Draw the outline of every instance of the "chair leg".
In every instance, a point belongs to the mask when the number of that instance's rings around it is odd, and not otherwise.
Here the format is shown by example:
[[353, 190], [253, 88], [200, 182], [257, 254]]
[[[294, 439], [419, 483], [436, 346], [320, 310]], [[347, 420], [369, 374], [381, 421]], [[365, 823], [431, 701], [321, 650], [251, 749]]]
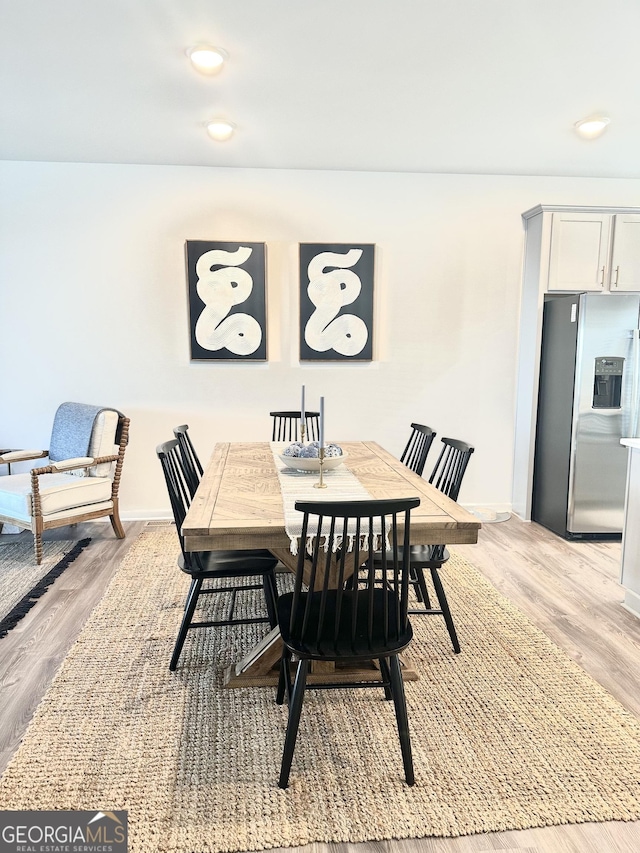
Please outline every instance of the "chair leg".
[[277, 626], [277, 600], [278, 594], [275, 573], [272, 569], [271, 571], [263, 575], [263, 587], [269, 622], [272, 629]]
[[284, 671], [285, 681], [287, 693], [287, 698], [290, 705], [291, 703], [293, 687], [291, 676], [291, 672], [290, 668], [292, 657], [291, 652], [287, 650], [286, 662], [286, 666]]
[[384, 687], [385, 699], [390, 701], [393, 697], [391, 689], [389, 685], [391, 678], [388, 664], [386, 658], [380, 658], [379, 661], [380, 669], [382, 677], [385, 682]]
[[43, 553], [42, 538], [42, 530], [37, 530], [34, 534], [34, 544], [36, 564], [41, 566]]
[[284, 747], [280, 775], [278, 784], [280, 788], [287, 788], [296, 741], [303, 701], [306, 682], [309, 666], [309, 660], [304, 659], [299, 662], [289, 708], [289, 715]]
[[391, 677], [391, 683], [397, 724], [401, 748], [406, 781], [409, 786], [413, 786], [415, 781], [408, 724], [408, 719], [404, 689], [398, 655], [392, 655], [389, 659], [389, 666]]
[[431, 607], [430, 600], [422, 567], [418, 567], [412, 566], [410, 571], [415, 574], [415, 576], [417, 587], [417, 597], [419, 602], [423, 602], [428, 611]]
[[460, 653], [460, 647], [456, 631], [442, 583], [437, 568], [431, 567], [431, 573], [432, 579], [437, 598], [448, 630], [453, 647], [454, 653]]
[[412, 566], [410, 566], [409, 573], [410, 580], [410, 584], [413, 586], [417, 601], [421, 603], [423, 599], [422, 597], [422, 593], [419, 587], [415, 568]]
[[281, 656], [279, 678], [276, 699], [276, 704], [282, 705], [284, 701], [284, 695], [286, 690], [289, 702], [291, 699], [291, 682], [289, 668], [291, 658], [291, 654], [284, 644]]
[[285, 678], [284, 669], [285, 665], [284, 652], [283, 648], [283, 653], [280, 660], [279, 675], [277, 690], [276, 695], [276, 704], [281, 706], [284, 702], [285, 684]]
[[115, 499], [112, 512], [110, 516], [109, 515], [112, 528], [115, 534], [118, 539], [125, 539], [125, 531], [122, 525], [119, 515], [118, 503]]
[[191, 623], [203, 581], [201, 578], [192, 578], [190, 589], [188, 594], [187, 601], [177, 639], [174, 648], [169, 667], [170, 671], [175, 671], [186, 637], [190, 623]]

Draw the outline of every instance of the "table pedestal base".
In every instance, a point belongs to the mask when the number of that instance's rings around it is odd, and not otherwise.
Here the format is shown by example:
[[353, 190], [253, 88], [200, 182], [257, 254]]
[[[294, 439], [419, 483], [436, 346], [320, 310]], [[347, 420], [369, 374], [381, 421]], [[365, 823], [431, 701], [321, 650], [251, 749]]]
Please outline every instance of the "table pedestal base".
[[[230, 688], [264, 686], [276, 686], [278, 682], [282, 645], [279, 629], [275, 628], [240, 661], [225, 671], [224, 686]], [[371, 682], [380, 681], [380, 672], [375, 660], [365, 665], [360, 661], [350, 666], [347, 660], [336, 665], [331, 662], [315, 661], [311, 663], [311, 668], [307, 681], [308, 685], [334, 683]], [[408, 661], [401, 656], [401, 669], [404, 681], [418, 681], [418, 674]]]

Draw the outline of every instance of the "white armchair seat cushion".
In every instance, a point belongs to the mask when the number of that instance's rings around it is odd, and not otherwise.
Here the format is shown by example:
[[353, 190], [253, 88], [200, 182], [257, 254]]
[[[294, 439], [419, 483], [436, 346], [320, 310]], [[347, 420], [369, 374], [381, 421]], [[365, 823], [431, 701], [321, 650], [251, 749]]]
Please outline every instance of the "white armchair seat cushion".
[[[66, 473], [42, 474], [39, 479], [42, 512], [43, 516], [49, 516], [78, 507], [78, 513], [93, 510], [93, 505], [111, 501], [112, 480], [108, 477], [92, 477], [80, 478]], [[0, 516], [29, 521], [32, 515], [31, 477], [28, 473], [0, 477]]]

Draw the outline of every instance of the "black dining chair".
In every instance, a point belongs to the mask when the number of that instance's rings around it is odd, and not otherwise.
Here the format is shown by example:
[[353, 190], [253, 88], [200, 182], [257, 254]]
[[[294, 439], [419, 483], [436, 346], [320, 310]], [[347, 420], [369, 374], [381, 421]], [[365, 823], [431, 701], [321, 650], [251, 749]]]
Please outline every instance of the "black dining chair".
[[[278, 561], [268, 550], [187, 552], [185, 548], [182, 526], [191, 501], [191, 494], [177, 439], [158, 445], [156, 452], [161, 463], [168, 491], [181, 549], [178, 564], [181, 570], [192, 579], [184, 608], [184, 613], [168, 669], [175, 671], [188, 631], [192, 629], [240, 624], [268, 623], [272, 629], [277, 625], [276, 599], [277, 591], [274, 569]], [[200, 595], [228, 593], [230, 600], [227, 618], [221, 619], [193, 622], [194, 612]], [[240, 591], [262, 589], [268, 616], [253, 616], [242, 618], [234, 618], [236, 596]], [[216, 584], [202, 588], [204, 581], [237, 580], [261, 577], [261, 583], [239, 585], [234, 583], [224, 586]]]
[[[303, 513], [301, 543], [293, 592], [283, 594], [278, 600], [277, 611], [283, 646], [280, 675], [276, 700], [281, 705], [287, 692], [289, 699], [289, 715], [278, 787], [287, 788], [297, 736], [309, 668], [312, 661], [379, 661], [381, 680], [323, 684], [323, 688], [383, 687], [386, 699], [393, 699], [406, 781], [409, 786], [415, 784], [405, 696], [398, 655], [413, 639], [408, 614], [409, 565], [407, 560], [410, 531], [410, 511], [420, 504], [420, 498], [401, 499], [334, 502], [296, 502], [295, 508]], [[295, 682], [291, 686], [290, 665], [293, 654], [298, 661]], [[376, 572], [371, 558], [376, 549], [381, 551], [381, 568]], [[360, 581], [349, 586], [347, 582], [354, 572]], [[307, 553], [306, 542], [312, 542], [312, 554]]]
[[[301, 411], [274, 411], [269, 413], [272, 418], [272, 441], [284, 441], [291, 442], [299, 440], [299, 429], [301, 418]], [[319, 440], [319, 412], [313, 411], [305, 411], [305, 428], [306, 432], [305, 439], [308, 442]]]
[[188, 424], [184, 424], [173, 428], [174, 437], [178, 440], [180, 454], [191, 497], [194, 495], [203, 473], [203, 468], [188, 432]]
[[[455, 654], [460, 652], [459, 641], [439, 571], [450, 555], [444, 544], [440, 545], [410, 545], [410, 568], [411, 580], [420, 606], [409, 610], [410, 615], [443, 615]], [[463, 478], [474, 447], [464, 442], [448, 438], [442, 438], [442, 449], [428, 481], [450, 499], [457, 501]], [[439, 607], [433, 607], [431, 603], [425, 577], [425, 569], [429, 571]]]
[[409, 469], [421, 476], [423, 473], [428, 453], [437, 433], [429, 427], [421, 424], [411, 423], [411, 433], [400, 459]]

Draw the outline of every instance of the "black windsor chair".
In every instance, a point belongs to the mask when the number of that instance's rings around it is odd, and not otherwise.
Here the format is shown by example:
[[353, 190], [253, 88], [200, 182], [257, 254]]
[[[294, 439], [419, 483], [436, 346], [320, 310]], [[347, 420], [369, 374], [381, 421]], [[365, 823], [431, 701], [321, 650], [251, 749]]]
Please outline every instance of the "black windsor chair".
[[[272, 441], [284, 441], [291, 442], [299, 440], [299, 426], [301, 418], [301, 411], [275, 411], [269, 413], [273, 420], [272, 429]], [[319, 439], [319, 412], [313, 411], [305, 411], [305, 425], [306, 433], [305, 438], [307, 442], [316, 441]]]
[[178, 441], [183, 470], [188, 484], [191, 497], [195, 496], [194, 495], [203, 473], [203, 468], [188, 432], [189, 426], [185, 424], [175, 427], [173, 430], [174, 436]]
[[428, 454], [436, 434], [430, 427], [412, 422], [411, 427], [412, 432], [400, 459], [409, 469], [421, 476], [423, 472]]
[[[186, 552], [181, 530], [191, 499], [187, 476], [179, 451], [179, 441], [175, 439], [159, 445], [156, 449], [164, 474], [182, 552], [178, 560], [178, 565], [183, 572], [192, 578], [185, 605], [183, 617], [169, 666], [171, 672], [176, 669], [188, 630], [198, 628], [266, 622], [273, 628], [277, 623], [276, 603], [277, 599], [277, 589], [274, 571], [277, 561], [268, 550]], [[227, 618], [195, 622], [191, 621], [200, 595], [230, 593], [230, 603]], [[237, 593], [242, 590], [263, 589], [268, 617], [233, 618]], [[259, 583], [242, 585], [236, 584], [203, 588], [203, 581], [235, 580], [259, 577], [263, 580]]]
[[[302, 537], [293, 592], [283, 594], [278, 600], [278, 622], [284, 644], [276, 702], [282, 705], [286, 688], [289, 698], [289, 715], [279, 780], [279, 787], [287, 788], [295, 746], [310, 661], [365, 661], [378, 659], [382, 680], [374, 682], [337, 683], [318, 685], [310, 684], [309, 688], [383, 687], [386, 699], [393, 699], [407, 785], [415, 784], [405, 696], [398, 655], [412, 640], [412, 630], [408, 617], [409, 561], [402, 558], [400, 541], [404, 542], [404, 553], [408, 554], [411, 510], [421, 504], [418, 497], [402, 499], [334, 502], [297, 502], [295, 508], [303, 513]], [[339, 545], [337, 552], [319, 545], [326, 533], [329, 543], [361, 543], [350, 551]], [[298, 660], [295, 684], [291, 686], [290, 665], [293, 654]], [[381, 549], [381, 568], [374, 570], [372, 554]], [[309, 536], [313, 540], [312, 556], [308, 555], [304, 544]], [[351, 589], [346, 582], [353, 573], [360, 576]]]
[[[445, 545], [410, 545], [410, 573], [420, 607], [408, 609], [411, 615], [443, 615], [455, 654], [460, 653], [460, 646], [450, 609], [439, 573], [439, 568], [451, 557]], [[464, 475], [471, 455], [474, 451], [474, 447], [464, 442], [448, 438], [441, 438], [443, 447], [429, 479], [436, 488], [452, 500], [457, 501], [458, 496]], [[424, 573], [427, 568], [430, 572], [432, 583], [439, 606], [434, 608], [431, 604]]]

